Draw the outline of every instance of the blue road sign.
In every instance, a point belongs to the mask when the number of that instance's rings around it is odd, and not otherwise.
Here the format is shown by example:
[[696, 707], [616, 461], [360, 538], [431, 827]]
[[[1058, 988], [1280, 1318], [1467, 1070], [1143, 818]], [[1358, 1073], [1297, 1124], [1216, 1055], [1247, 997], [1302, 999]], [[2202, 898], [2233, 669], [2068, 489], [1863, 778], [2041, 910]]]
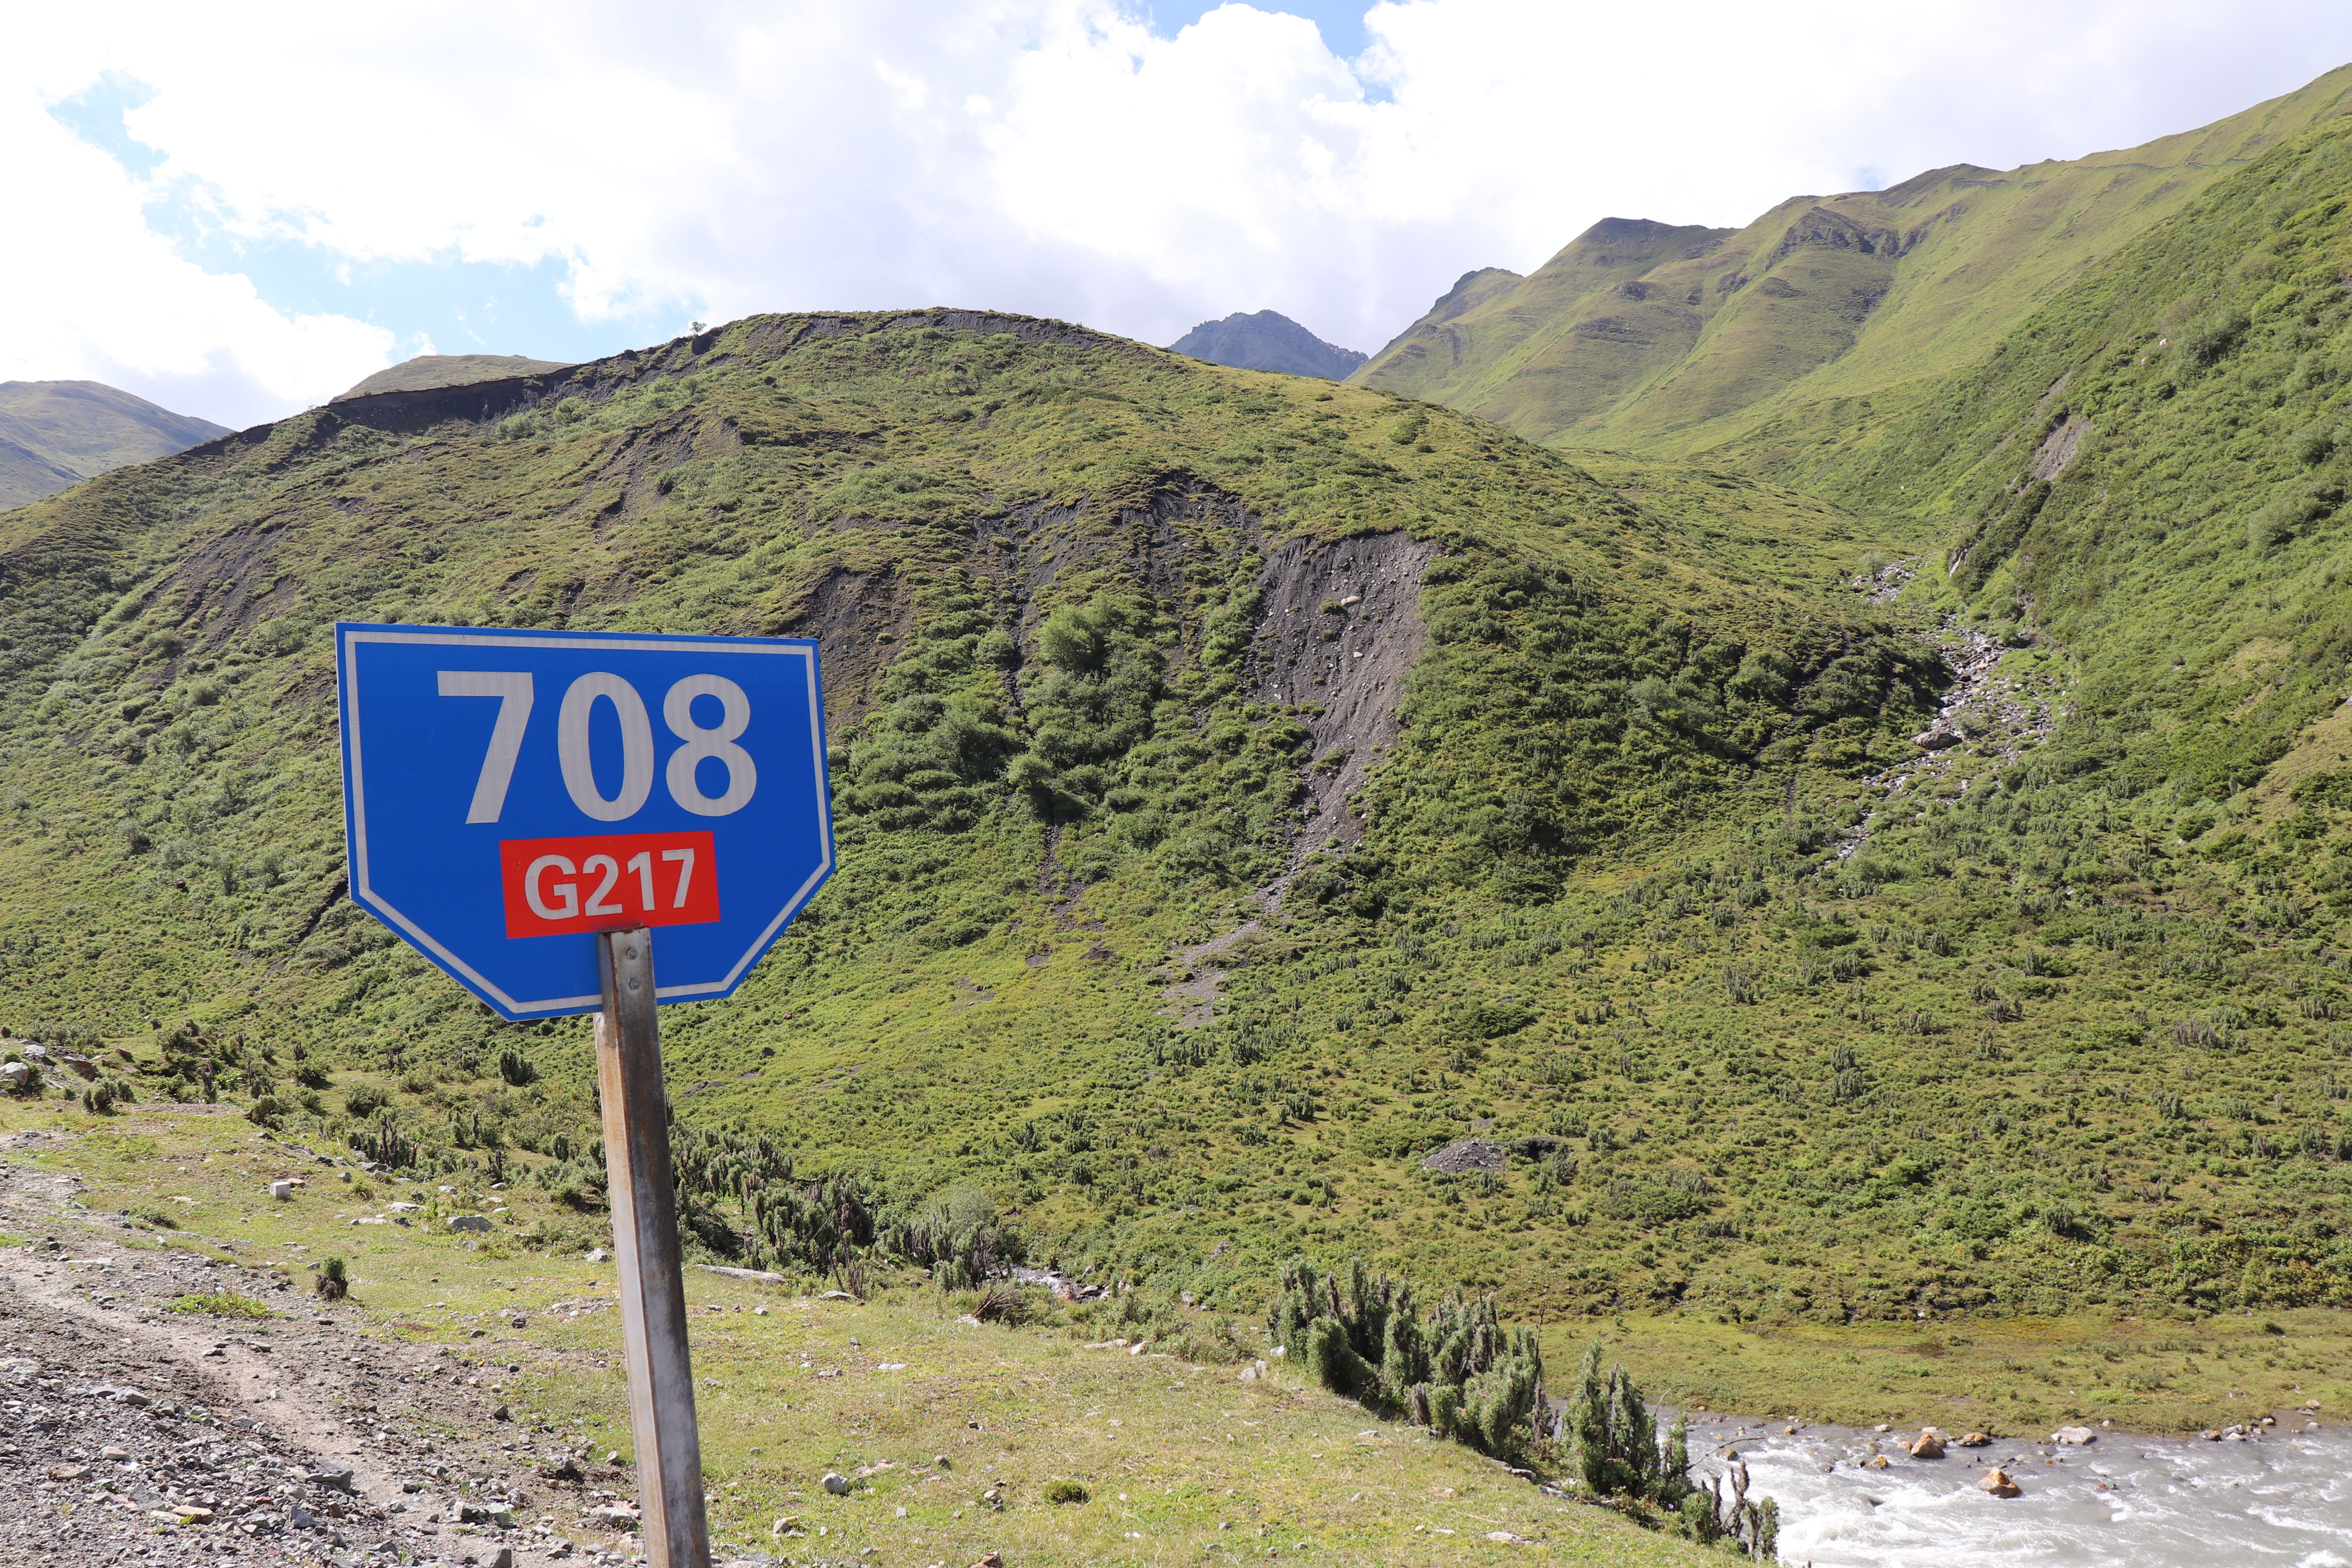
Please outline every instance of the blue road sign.
[[663, 1004], [728, 996], [834, 868], [817, 646], [807, 639], [583, 633], [339, 623], [337, 634], [350, 889], [358, 902], [506, 1018], [519, 1020], [592, 1011], [601, 1006], [593, 934], [607, 930], [661, 925], [656, 979]]

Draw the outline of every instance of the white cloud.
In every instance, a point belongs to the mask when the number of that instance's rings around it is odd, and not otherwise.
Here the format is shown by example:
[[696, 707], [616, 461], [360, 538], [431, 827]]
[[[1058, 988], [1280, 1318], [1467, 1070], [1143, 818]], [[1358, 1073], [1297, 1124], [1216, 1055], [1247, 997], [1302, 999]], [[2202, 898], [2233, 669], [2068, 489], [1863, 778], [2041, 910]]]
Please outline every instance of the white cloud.
[[206, 274], [149, 229], [141, 211], [142, 188], [111, 158], [80, 142], [24, 97], [0, 98], [0, 144], [9, 149], [13, 204], [22, 225], [0, 253], [0, 379], [93, 378], [230, 424], [250, 423], [324, 398], [388, 361], [393, 333], [346, 318], [280, 312], [263, 301], [247, 278]]
[[[537, 5], [427, 3], [397, 7], [59, 8], [18, 25], [0, 76], [0, 148], [34, 179], [42, 244], [0, 255], [0, 363], [9, 375], [90, 374], [134, 388], [179, 387], [189, 409], [228, 421], [299, 405], [341, 386], [430, 327], [446, 341], [484, 316], [425, 320], [376, 276], [415, 279], [449, 261], [558, 266], [578, 317], [645, 335], [760, 310], [966, 303], [1051, 313], [1163, 342], [1206, 316], [1272, 306], [1336, 341], [1374, 348], [1471, 266], [1531, 267], [1602, 215], [1738, 224], [1780, 198], [1964, 160], [1999, 165], [2131, 143], [2222, 116], [2352, 57], [2352, 10], [2311, 0], [2253, 0], [2228, 8], [2176, 0], [1689, 5], [1675, 13], [1585, 0], [1409, 0], [1372, 9], [1370, 48], [1350, 68], [1298, 17], [1235, 3], [1162, 37], [1111, 0], [719, 4], [665, 9], [600, 0]], [[208, 204], [206, 221], [247, 247], [301, 245], [351, 267], [362, 297], [344, 315], [197, 269], [147, 229], [141, 205], [163, 195]], [[128, 124], [166, 160], [144, 183], [61, 130], [44, 110], [112, 69], [155, 89]]]

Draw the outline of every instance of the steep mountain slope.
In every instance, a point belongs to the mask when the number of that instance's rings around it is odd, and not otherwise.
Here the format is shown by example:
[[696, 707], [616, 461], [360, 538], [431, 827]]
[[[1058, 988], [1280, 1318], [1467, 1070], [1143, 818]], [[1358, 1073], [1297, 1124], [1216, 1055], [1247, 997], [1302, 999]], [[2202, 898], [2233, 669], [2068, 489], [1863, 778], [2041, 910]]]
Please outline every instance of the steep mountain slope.
[[2121, 151], [1997, 172], [1964, 164], [1928, 172], [1884, 191], [1790, 199], [1738, 231], [1685, 227], [1638, 220], [1604, 219], [1526, 279], [1503, 287], [1494, 272], [1475, 304], [1444, 301], [1356, 374], [1355, 380], [1475, 412], [1531, 438], [1566, 445], [1690, 453], [1722, 445], [1792, 409], [1906, 395], [1903, 388], [1968, 365], [2074, 279], [2270, 146], [2345, 110], [2352, 96], [2352, 68], [2341, 68], [2299, 90], [2202, 129]]
[[520, 355], [467, 354], [464, 355], [420, 355], [373, 374], [330, 400], [338, 403], [385, 392], [426, 390], [540, 374], [566, 368], [563, 363], [534, 360]]
[[[1433, 1280], [1497, 1284], [1523, 1311], [1689, 1310], [1790, 1320], [2352, 1300], [2352, 1258], [2323, 1219], [2352, 1148], [2335, 1095], [2340, 973], [2307, 908], [2280, 928], [2236, 860], [2183, 851], [2164, 799], [2074, 742], [2065, 649], [1956, 642], [1951, 667], [1828, 576], [1933, 516], [1869, 517], [1735, 473], [1611, 457], [1601, 477], [1478, 421], [1370, 390], [1218, 368], [1051, 321], [940, 310], [870, 317], [769, 317], [543, 377], [342, 404], [82, 486], [0, 521], [0, 963], [17, 1033], [107, 1043], [151, 1094], [214, 1079], [260, 1114], [452, 1168], [471, 1160], [587, 1202], [595, 1152], [582, 1026], [505, 1027], [356, 914], [341, 893], [328, 621], [336, 617], [805, 633], [824, 644], [843, 870], [737, 1000], [665, 1020], [699, 1243], [805, 1266], [815, 1257], [773, 1173], [852, 1177], [887, 1216], [958, 1185], [987, 1194], [1035, 1252], [1223, 1302], [1249, 1301], [1286, 1252], [1363, 1250]], [[2134, 1390], [2101, 1383], [2101, 1407], [2127, 1420]]]
[[224, 427], [193, 416], [177, 415], [113, 387], [88, 381], [0, 382], [0, 509], [20, 505], [110, 469], [174, 453], [229, 433]]
[[1940, 381], [1915, 411], [1874, 428], [1768, 426], [1750, 450], [1878, 513], [1944, 531], [1943, 550], [1924, 563], [1915, 596], [1955, 608], [1989, 628], [2063, 647], [2078, 671], [2077, 714], [2062, 734], [2084, 764], [2123, 773], [2137, 790], [2163, 786], [2187, 828], [2253, 811], [2247, 831], [2284, 810], [2294, 789], [2313, 803], [2276, 841], [2271, 871], [2338, 903], [2323, 850], [2334, 796], [2323, 780], [2341, 747], [2351, 604], [2342, 583], [2341, 508], [2352, 472], [2352, 357], [2346, 333], [2352, 325], [2352, 121], [2337, 120], [2291, 141], [2117, 256], [2001, 342], [1982, 365]]
[[1251, 313], [1237, 312], [1220, 321], [1203, 321], [1171, 346], [1172, 352], [1231, 367], [1343, 380], [1366, 361], [1363, 353], [1327, 343], [1294, 321], [1270, 310]]

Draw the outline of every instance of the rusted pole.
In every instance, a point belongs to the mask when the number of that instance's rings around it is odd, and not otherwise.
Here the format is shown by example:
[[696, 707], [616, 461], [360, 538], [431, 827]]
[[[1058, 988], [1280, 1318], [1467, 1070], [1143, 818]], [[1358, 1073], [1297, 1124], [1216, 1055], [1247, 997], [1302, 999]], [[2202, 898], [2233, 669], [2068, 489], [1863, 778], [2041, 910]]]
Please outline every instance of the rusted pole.
[[703, 1477], [693, 1393], [649, 930], [600, 932], [597, 941], [604, 1007], [596, 1018], [597, 1067], [615, 1241], [634, 1446], [639, 1482], [641, 1539], [649, 1568], [709, 1568]]

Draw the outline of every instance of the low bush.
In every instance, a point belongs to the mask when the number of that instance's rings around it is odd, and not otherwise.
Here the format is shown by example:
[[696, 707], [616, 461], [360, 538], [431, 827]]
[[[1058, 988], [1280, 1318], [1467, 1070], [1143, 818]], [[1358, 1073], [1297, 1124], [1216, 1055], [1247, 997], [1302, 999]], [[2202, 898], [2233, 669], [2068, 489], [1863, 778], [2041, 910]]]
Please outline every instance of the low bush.
[[268, 1305], [257, 1300], [231, 1291], [184, 1294], [168, 1306], [168, 1310], [181, 1314], [253, 1319], [267, 1319], [276, 1315]]

